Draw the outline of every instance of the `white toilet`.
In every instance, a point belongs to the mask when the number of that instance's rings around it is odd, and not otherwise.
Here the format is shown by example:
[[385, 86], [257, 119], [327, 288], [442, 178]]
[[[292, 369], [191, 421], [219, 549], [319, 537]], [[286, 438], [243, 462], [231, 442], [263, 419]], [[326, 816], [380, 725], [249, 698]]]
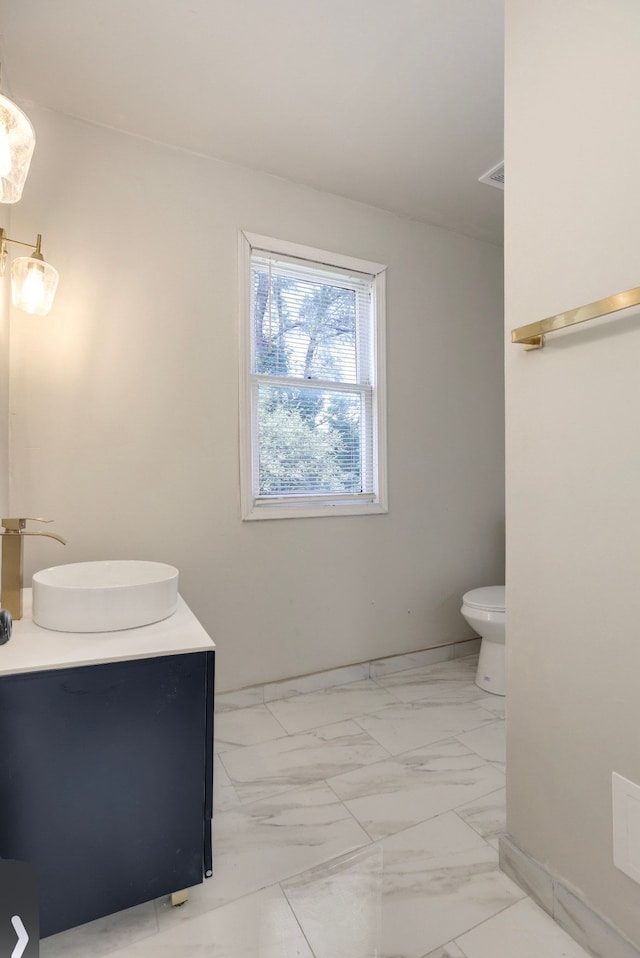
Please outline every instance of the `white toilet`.
[[468, 623], [482, 638], [480, 653], [475, 682], [480, 688], [491, 693], [505, 696], [505, 586], [490, 586], [473, 590], [464, 594], [461, 612]]

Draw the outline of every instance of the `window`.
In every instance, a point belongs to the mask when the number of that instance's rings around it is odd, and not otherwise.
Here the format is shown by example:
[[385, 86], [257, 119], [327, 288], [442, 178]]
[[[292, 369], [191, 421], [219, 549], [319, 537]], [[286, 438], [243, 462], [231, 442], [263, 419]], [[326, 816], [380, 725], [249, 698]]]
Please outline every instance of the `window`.
[[384, 391], [384, 266], [248, 233], [240, 233], [240, 254], [242, 295], [241, 338], [241, 473], [243, 518], [251, 519], [387, 512], [386, 493]]

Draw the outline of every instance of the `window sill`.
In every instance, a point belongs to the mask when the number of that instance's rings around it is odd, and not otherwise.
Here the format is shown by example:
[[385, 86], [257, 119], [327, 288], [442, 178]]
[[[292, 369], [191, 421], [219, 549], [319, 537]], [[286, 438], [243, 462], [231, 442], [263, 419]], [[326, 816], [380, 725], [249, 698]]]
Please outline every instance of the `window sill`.
[[302, 504], [298, 505], [288, 504], [255, 504], [242, 514], [242, 520], [262, 520], [329, 517], [343, 517], [361, 515], [377, 515], [389, 513], [387, 503], [378, 502], [372, 503], [342, 503], [327, 503], [320, 505]]

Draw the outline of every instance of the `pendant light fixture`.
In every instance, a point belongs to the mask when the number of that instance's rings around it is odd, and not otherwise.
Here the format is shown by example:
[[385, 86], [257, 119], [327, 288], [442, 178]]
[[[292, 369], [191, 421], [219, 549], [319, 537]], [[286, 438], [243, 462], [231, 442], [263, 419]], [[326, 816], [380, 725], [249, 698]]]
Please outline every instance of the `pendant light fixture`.
[[35, 145], [35, 134], [29, 118], [9, 99], [0, 92], [0, 203], [13, 204], [20, 200], [28, 172]]
[[[14, 102], [0, 92], [0, 203], [12, 204], [20, 201], [29, 169], [35, 145], [35, 133], [30, 121]], [[57, 270], [45, 261], [41, 251], [41, 234], [37, 235], [36, 245], [7, 238], [4, 228], [0, 228], [0, 276], [4, 275], [8, 254], [7, 243], [33, 248], [31, 255], [16, 258], [11, 265], [12, 302], [14, 306], [32, 315], [47, 315], [51, 308], [59, 280]]]
[[[41, 251], [42, 236], [38, 234], [32, 255], [15, 258], [11, 267], [12, 304], [30, 314], [44, 316], [48, 314], [52, 306], [59, 279], [57, 270], [45, 261]], [[8, 254], [6, 246], [7, 243], [30, 247], [34, 245], [11, 239], [5, 235], [5, 230], [0, 228], [0, 275], [4, 274]]]

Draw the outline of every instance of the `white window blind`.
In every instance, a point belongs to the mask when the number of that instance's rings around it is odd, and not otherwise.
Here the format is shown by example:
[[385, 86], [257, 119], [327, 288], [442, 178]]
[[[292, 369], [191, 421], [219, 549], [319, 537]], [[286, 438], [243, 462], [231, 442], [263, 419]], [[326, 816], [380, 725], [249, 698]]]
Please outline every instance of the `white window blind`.
[[379, 406], [376, 393], [378, 375], [376, 309], [376, 275], [253, 246], [249, 256], [248, 334], [251, 498], [253, 507], [286, 506], [299, 509], [309, 506], [344, 508], [354, 503], [365, 505], [379, 502]]

